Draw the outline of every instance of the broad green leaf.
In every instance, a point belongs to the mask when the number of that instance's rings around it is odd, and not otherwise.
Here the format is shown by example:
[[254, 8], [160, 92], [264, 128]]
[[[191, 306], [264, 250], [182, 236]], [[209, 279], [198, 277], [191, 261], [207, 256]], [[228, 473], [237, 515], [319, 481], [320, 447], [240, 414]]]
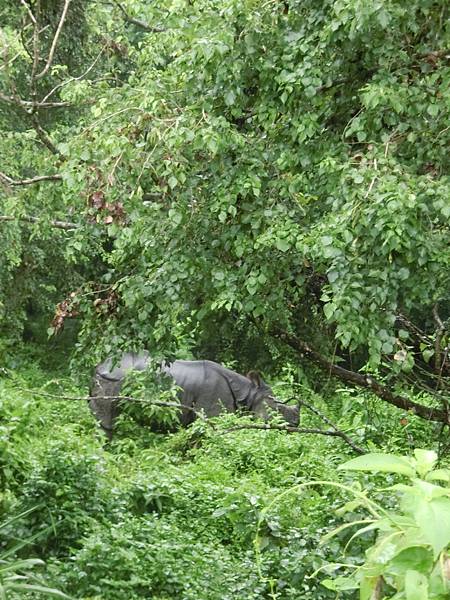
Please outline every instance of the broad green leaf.
[[285, 252], [289, 250], [290, 246], [289, 242], [286, 240], [281, 238], [277, 238], [275, 242], [275, 244], [278, 250], [282, 251], [280, 252]]
[[418, 473], [421, 477], [425, 476], [428, 472], [432, 470], [438, 458], [436, 452], [420, 449], [415, 449], [414, 453], [417, 463], [417, 469]]
[[422, 574], [414, 570], [410, 570], [406, 572], [405, 579], [405, 592], [406, 600], [429, 600], [428, 589], [428, 582], [426, 577]]
[[396, 473], [412, 477], [416, 474], [409, 461], [405, 458], [399, 457], [395, 455], [376, 453], [372, 453], [357, 457], [343, 464], [338, 467], [339, 470], [354, 470], [376, 472]]
[[441, 481], [450, 482], [450, 470], [448, 469], [438, 469], [428, 473], [426, 477], [427, 481]]
[[168, 182], [169, 185], [171, 189], [174, 189], [178, 184], [178, 179], [174, 176], [173, 175], [169, 177]]
[[433, 549], [435, 558], [437, 558], [441, 551], [450, 545], [450, 498], [444, 497], [438, 497], [428, 501], [424, 499], [420, 499], [414, 515], [415, 519], [424, 538], [429, 542]]
[[339, 276], [339, 272], [335, 270], [332, 270], [327, 273], [328, 280], [331, 284], [332, 283], [337, 280]]
[[390, 574], [397, 576], [404, 576], [407, 570], [414, 570], [426, 575], [431, 569], [433, 565], [433, 554], [430, 548], [426, 546], [413, 546], [402, 549], [398, 554], [396, 554], [386, 567], [386, 571]]
[[321, 584], [328, 589], [335, 591], [344, 591], [358, 589], [358, 585], [353, 579], [349, 577], [340, 576], [333, 579], [326, 579], [321, 581]]
[[376, 576], [370, 577], [367, 576], [363, 577], [360, 583], [360, 591], [359, 600], [371, 600], [376, 597], [375, 594], [380, 585], [382, 585], [383, 580], [381, 574]]

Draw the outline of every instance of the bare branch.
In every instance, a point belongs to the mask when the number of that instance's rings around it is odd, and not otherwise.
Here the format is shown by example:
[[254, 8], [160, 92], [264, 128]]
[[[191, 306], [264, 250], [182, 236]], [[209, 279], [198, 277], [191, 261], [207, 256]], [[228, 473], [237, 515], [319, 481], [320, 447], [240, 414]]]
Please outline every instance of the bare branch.
[[2, 172], [0, 170], [0, 180], [4, 180], [8, 185], [13, 186], [20, 186], [29, 185], [37, 183], [44, 181], [61, 181], [64, 177], [60, 174], [48, 175], [38, 176], [31, 178], [27, 179], [15, 180], [11, 178]]
[[[34, 100], [36, 99], [36, 75], [39, 63], [40, 55], [40, 34], [41, 32], [36, 17], [33, 21], [33, 60], [30, 86], [32, 95]], [[37, 8], [39, 11], [40, 3], [38, 3]]]
[[429, 336], [413, 323], [406, 316], [402, 314], [398, 314], [396, 318], [397, 323], [402, 326], [406, 328], [415, 338], [421, 342], [426, 344], [430, 344], [432, 340]]
[[141, 20], [132, 17], [128, 14], [126, 10], [120, 2], [113, 0], [114, 4], [119, 8], [124, 15], [125, 20], [130, 23], [135, 25], [149, 32], [157, 33], [161, 33], [166, 31], [166, 29], [151, 26], [147, 23]]
[[18, 97], [6, 95], [0, 92], [0, 100], [1, 100], [10, 104], [15, 104], [21, 107], [29, 109], [42, 108], [59, 108], [64, 107], [71, 106], [71, 103], [67, 102], [50, 102], [40, 101], [42, 102], [28, 101], [24, 100]]
[[127, 396], [71, 396], [48, 393], [35, 389], [24, 388], [16, 385], [14, 389], [34, 395], [60, 400], [81, 401], [89, 402], [91, 400], [131, 401], [136, 403], [166, 407], [184, 409], [193, 413], [198, 417], [206, 421], [204, 414], [196, 410], [192, 407], [177, 402], [173, 402], [150, 400], [143, 398], [139, 398]]
[[45, 130], [41, 126], [38, 119], [37, 115], [33, 113], [32, 118], [32, 122], [35, 130], [39, 138], [46, 147], [55, 155], [62, 156], [62, 154], [55, 146]]
[[[16, 221], [17, 220], [26, 222], [31, 223], [38, 223], [43, 221], [39, 217], [29, 216], [17, 216], [19, 217], [4, 215], [0, 215], [0, 222]], [[59, 229], [68, 230], [78, 229], [81, 225], [69, 222], [55, 220], [50, 221], [51, 226]]]
[[435, 354], [434, 358], [435, 360], [434, 364], [436, 372], [441, 372], [441, 344], [442, 338], [445, 332], [445, 326], [439, 315], [438, 310], [438, 304], [435, 304], [432, 311], [434, 320], [437, 326], [436, 330], [435, 343]]
[[335, 437], [339, 437], [352, 447], [354, 451], [360, 454], [367, 452], [352, 442], [342, 431], [333, 429], [334, 430], [324, 430], [316, 428], [300, 428], [287, 425], [257, 424], [242, 424], [244, 425], [235, 426], [219, 432], [220, 434], [224, 434], [235, 431], [247, 429], [254, 430], [269, 430], [284, 431], [288, 433], [311, 434], [317, 434]]
[[297, 403], [302, 406], [303, 406], [315, 414], [328, 425], [333, 428], [334, 431], [339, 432], [340, 436], [356, 451], [359, 452], [360, 448], [354, 444], [354, 442], [341, 430], [324, 414], [320, 410], [306, 402], [302, 400], [297, 400]]
[[60, 34], [65, 20], [67, 15], [68, 10], [71, 0], [65, 0], [64, 6], [58, 26], [51, 46], [48, 58], [46, 64], [44, 68], [40, 73], [36, 75], [36, 78], [39, 79], [43, 77], [47, 73], [50, 68], [53, 61], [54, 55], [56, 48], [58, 40]]
[[31, 20], [34, 25], [37, 25], [37, 22], [35, 17], [32, 12], [30, 6], [24, 1], [26, 0], [20, 0], [21, 4], [25, 7]]
[[[59, 400], [82, 401], [88, 402], [92, 400], [130, 401], [143, 404], [182, 409], [188, 410], [206, 422], [215, 429], [214, 425], [210, 421], [206, 419], [203, 413], [197, 411], [192, 407], [176, 402], [170, 402], [151, 400], [126, 396], [69, 396], [49, 393], [34, 389], [29, 389], [17, 386], [16, 389], [30, 394]], [[218, 433], [225, 434], [234, 431], [246, 429], [284, 431], [288, 433], [318, 434], [343, 438], [358, 454], [364, 454], [365, 451], [352, 442], [343, 432], [337, 429], [329, 430], [323, 430], [315, 428], [300, 428], [287, 425], [255, 424], [245, 424], [238, 426], [229, 428]]]

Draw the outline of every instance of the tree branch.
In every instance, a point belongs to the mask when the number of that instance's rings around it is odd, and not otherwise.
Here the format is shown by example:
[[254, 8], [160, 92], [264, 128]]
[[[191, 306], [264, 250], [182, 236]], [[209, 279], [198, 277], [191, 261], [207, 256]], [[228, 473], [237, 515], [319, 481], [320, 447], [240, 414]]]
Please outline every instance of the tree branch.
[[49, 102], [41, 101], [43, 102], [27, 101], [22, 99], [18, 97], [13, 96], [9, 96], [0, 92], [0, 100], [10, 104], [15, 104], [27, 109], [50, 108], [59, 108], [64, 107], [71, 106], [71, 102]]
[[[212, 423], [206, 419], [203, 413], [197, 411], [193, 408], [177, 402], [170, 402], [149, 400], [127, 396], [65, 396], [21, 387], [17, 386], [16, 389], [30, 394], [61, 400], [81, 401], [100, 400], [131, 401], [144, 404], [148, 404], [157, 406], [184, 409], [193, 413], [198, 417], [207, 422], [215, 429]], [[290, 433], [320, 434], [335, 437], [340, 437], [354, 449], [358, 454], [364, 454], [365, 451], [352, 442], [343, 432], [337, 429], [331, 430], [323, 430], [315, 428], [300, 428], [287, 425], [253, 424], [244, 424], [239, 426], [234, 427], [221, 431], [220, 434], [225, 434], [230, 432], [244, 429], [284, 431]]]
[[147, 23], [143, 21], [130, 16], [126, 10], [120, 2], [113, 0], [114, 4], [120, 9], [123, 14], [126, 21], [139, 27], [149, 32], [156, 33], [161, 33], [166, 31], [166, 29], [151, 26]]
[[339, 433], [340, 437], [357, 452], [363, 453], [364, 452], [352, 441], [350, 437], [341, 430], [325, 415], [318, 409], [312, 405], [302, 400], [297, 400], [297, 403], [301, 406], [303, 406], [315, 414], [335, 431]]
[[36, 79], [40, 79], [47, 73], [50, 68], [53, 61], [54, 55], [56, 48], [58, 40], [60, 34], [65, 20], [67, 15], [68, 10], [71, 0], [65, 0], [64, 6], [58, 26], [51, 46], [48, 58], [46, 64], [44, 68], [40, 73], [36, 75]]
[[20, 0], [21, 3], [26, 9], [33, 24], [36, 25], [37, 25], [37, 23], [36, 19], [31, 10], [29, 6], [25, 1], [26, 0]]
[[413, 323], [403, 314], [398, 314], [396, 318], [397, 324], [402, 326], [410, 332], [415, 338], [421, 342], [426, 344], [430, 344], [432, 340], [429, 336]]
[[258, 430], [269, 430], [284, 431], [288, 433], [313, 434], [317, 434], [335, 437], [339, 437], [352, 447], [354, 451], [360, 454], [364, 454], [366, 451], [354, 444], [341, 430], [324, 430], [316, 428], [300, 428], [287, 425], [255, 424], [244, 424], [238, 426], [232, 427], [219, 432], [220, 434], [224, 434], [235, 431], [247, 429]]
[[334, 364], [312, 348], [305, 342], [294, 335], [281, 330], [276, 330], [273, 335], [278, 338], [319, 366], [326, 371], [346, 382], [368, 389], [383, 400], [403, 410], [411, 411], [418, 416], [427, 420], [450, 424], [449, 417], [444, 410], [434, 407], [429, 407], [395, 394], [388, 388], [371, 376], [351, 371]]
[[11, 178], [2, 172], [0, 170], [0, 180], [4, 180], [8, 185], [13, 186], [18, 186], [29, 185], [40, 182], [45, 181], [60, 181], [64, 178], [59, 174], [38, 176], [32, 178], [19, 180], [15, 180]]
[[[20, 216], [16, 217], [14, 216], [0, 215], [0, 222], [16, 221], [17, 220], [26, 222], [31, 223], [37, 223], [42, 222], [42, 219], [32, 216]], [[68, 230], [78, 229], [80, 225], [74, 223], [56, 220], [50, 221], [51, 226], [59, 229]]]
[[436, 372], [441, 372], [444, 363], [441, 363], [441, 343], [445, 330], [445, 326], [439, 315], [438, 310], [438, 304], [433, 305], [433, 317], [437, 327], [436, 329], [435, 342], [435, 350], [434, 363]]
[[41, 101], [40, 106], [48, 104], [48, 98], [52, 96], [57, 90], [74, 81], [78, 81], [84, 78], [94, 67], [100, 58], [104, 51], [106, 46], [103, 46], [91, 65], [80, 75], [77, 77], [71, 77], [63, 82], [57, 85], [51, 90], [47, 93], [45, 97]]
[[33, 113], [32, 119], [33, 126], [39, 138], [46, 147], [55, 155], [62, 156], [62, 154], [55, 146], [45, 130], [41, 126], [38, 119], [37, 115]]
[[91, 400], [103, 400], [120, 401], [124, 400], [144, 404], [149, 404], [157, 406], [174, 408], [185, 409], [193, 413], [198, 417], [206, 421], [204, 414], [196, 410], [192, 407], [177, 402], [173, 402], [150, 400], [128, 396], [71, 396], [55, 394], [38, 390], [15, 386], [15, 389], [34, 395], [60, 400], [81, 401], [89, 402]]

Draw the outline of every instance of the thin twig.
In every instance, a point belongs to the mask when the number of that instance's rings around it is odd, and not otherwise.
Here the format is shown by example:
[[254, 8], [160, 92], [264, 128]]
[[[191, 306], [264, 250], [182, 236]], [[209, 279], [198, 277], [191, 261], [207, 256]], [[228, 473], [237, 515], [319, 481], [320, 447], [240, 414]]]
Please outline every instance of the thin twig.
[[15, 389], [23, 392], [59, 400], [82, 401], [88, 402], [92, 400], [128, 401], [143, 404], [149, 404], [157, 406], [184, 409], [190, 411], [200, 418], [204, 420], [206, 419], [203, 413], [195, 410], [194, 408], [177, 402], [173, 402], [150, 400], [143, 398], [139, 398], [128, 396], [69, 396], [40, 391], [40, 390], [25, 388], [19, 386], [15, 386]]
[[49, 97], [51, 97], [57, 90], [74, 81], [78, 81], [84, 78], [93, 68], [103, 53], [106, 47], [106, 45], [102, 47], [102, 48], [93, 62], [80, 76], [76, 77], [72, 77], [56, 86], [51, 90], [46, 95], [42, 100], [41, 103], [47, 103]]
[[29, 6], [25, 1], [26, 0], [20, 0], [21, 4], [25, 7], [29, 15], [31, 20], [34, 25], [37, 25], [37, 23], [36, 19], [33, 14]]
[[39, 138], [46, 147], [54, 154], [59, 156], [63, 156], [62, 154], [56, 147], [50, 138], [47, 133], [41, 126], [39, 122], [38, 118], [35, 113], [32, 117], [32, 122], [35, 130]]
[[352, 447], [354, 451], [360, 454], [365, 454], [365, 450], [364, 450], [355, 444], [342, 432], [338, 430], [324, 430], [317, 428], [300, 428], [287, 425], [255, 424], [244, 424], [220, 431], [219, 434], [226, 434], [235, 431], [247, 429], [256, 430], [267, 430], [284, 431], [288, 433], [311, 434], [317, 434], [335, 437], [339, 437]]
[[355, 451], [360, 452], [361, 448], [356, 445], [346, 433], [341, 430], [325, 415], [315, 407], [307, 403], [302, 400], [301, 399], [298, 403], [308, 409], [315, 414], [320, 418], [342, 437]]
[[445, 331], [445, 326], [439, 315], [438, 310], [438, 304], [436, 303], [433, 307], [432, 311], [434, 320], [437, 326], [436, 330], [435, 343], [435, 362], [435, 369], [438, 373], [441, 369], [441, 342], [443, 335]]

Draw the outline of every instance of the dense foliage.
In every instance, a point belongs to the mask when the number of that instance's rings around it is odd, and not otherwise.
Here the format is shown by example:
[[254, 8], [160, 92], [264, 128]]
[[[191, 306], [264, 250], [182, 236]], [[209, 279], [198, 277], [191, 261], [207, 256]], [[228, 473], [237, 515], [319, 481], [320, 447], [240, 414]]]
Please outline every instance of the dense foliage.
[[[119, 425], [115, 441], [106, 449], [85, 402], [57, 399], [79, 393], [60, 372], [52, 374], [22, 365], [22, 374], [0, 380], [0, 447], [2, 482], [0, 500], [3, 527], [0, 553], [10, 570], [34, 566], [32, 585], [61, 590], [73, 598], [131, 600], [140, 598], [221, 600], [226, 598], [331, 599], [336, 595], [322, 584], [324, 568], [333, 568], [354, 532], [349, 523], [365, 518], [357, 502], [342, 509], [350, 493], [360, 494], [364, 488], [374, 503], [385, 505], [381, 511], [392, 508], [392, 500], [374, 487], [369, 478], [341, 478], [342, 490], [325, 484], [306, 487], [312, 481], [336, 481], [336, 467], [353, 456], [353, 451], [337, 438], [291, 435], [278, 431], [232, 430], [244, 421], [231, 414], [220, 418], [212, 427], [202, 422], [170, 435], [154, 434], [126, 419]], [[391, 414], [382, 416], [384, 434], [371, 446], [407, 454], [415, 447], [427, 444], [432, 430], [422, 427], [407, 431]], [[353, 428], [360, 444], [377, 439], [378, 422], [366, 429], [359, 425], [364, 397], [354, 397], [351, 407], [343, 411], [348, 399], [344, 392], [333, 397], [334, 417], [343, 429]], [[345, 560], [360, 563], [364, 549], [375, 540], [370, 530], [352, 542], [350, 555]], [[344, 527], [328, 542], [320, 544], [325, 534], [344, 523]], [[318, 425], [316, 416], [305, 417], [305, 425]], [[379, 482], [382, 487], [395, 483], [391, 476]], [[28, 597], [23, 590], [17, 597], [12, 592], [6, 598]], [[402, 468], [412, 468], [406, 460]], [[29, 598], [39, 597], [36, 591]]]
[[[282, 332], [313, 344], [324, 356], [347, 361], [349, 348], [354, 369], [366, 363], [401, 382], [401, 374], [413, 371], [416, 384], [436, 389], [448, 373], [447, 339], [449, 179], [447, 118], [450, 86], [448, 4], [444, 2], [234, 2], [167, 2], [156, 5], [139, 2], [82, 4], [59, 1], [58, 8], [44, 2], [11, 6], [6, 15], [0, 105], [3, 157], [2, 302], [6, 331], [17, 331], [25, 312], [49, 311], [50, 304], [60, 301], [53, 326], [57, 332], [66, 318], [78, 313], [81, 319], [80, 348], [99, 355], [118, 345], [148, 346], [169, 353], [185, 346], [252, 364], [279, 343], [299, 349], [290, 337], [278, 341]], [[12, 297], [20, 289], [20, 303]]]
[[[448, 478], [433, 482], [419, 464], [438, 453], [444, 469], [449, 447], [449, 204], [450, 8], [445, 0], [167, 0], [161, 1], [3, 0], [0, 44], [0, 594], [13, 600], [45, 593], [88, 600], [291, 599], [354, 598], [358, 586], [363, 598], [441, 599], [449, 580], [447, 524], [438, 545], [423, 536], [405, 560], [394, 562], [423, 525], [436, 532], [436, 519], [448, 520]], [[343, 437], [300, 435], [240, 428], [249, 421], [228, 415], [163, 437], [139, 425], [153, 418], [174, 422], [155, 400], [166, 392], [144, 385], [147, 405], [131, 404], [119, 420], [117, 438], [106, 448], [83, 399], [93, 364], [116, 350], [145, 348], [154, 356], [221, 360], [235, 370], [262, 369], [280, 399], [309, 401], [316, 413], [302, 406], [301, 426], [313, 429], [334, 423]], [[356, 575], [320, 583], [319, 573], [345, 555], [353, 530], [346, 525], [365, 519], [364, 507], [377, 505], [381, 514], [399, 517], [403, 533], [382, 518], [353, 540], [345, 563], [356, 567]], [[337, 466], [352, 458], [355, 447], [404, 456], [411, 471], [376, 469], [376, 475], [337, 473]], [[339, 511], [347, 490], [371, 500]], [[337, 535], [321, 546], [322, 537], [336, 526]], [[429, 511], [416, 517], [419, 504]]]

